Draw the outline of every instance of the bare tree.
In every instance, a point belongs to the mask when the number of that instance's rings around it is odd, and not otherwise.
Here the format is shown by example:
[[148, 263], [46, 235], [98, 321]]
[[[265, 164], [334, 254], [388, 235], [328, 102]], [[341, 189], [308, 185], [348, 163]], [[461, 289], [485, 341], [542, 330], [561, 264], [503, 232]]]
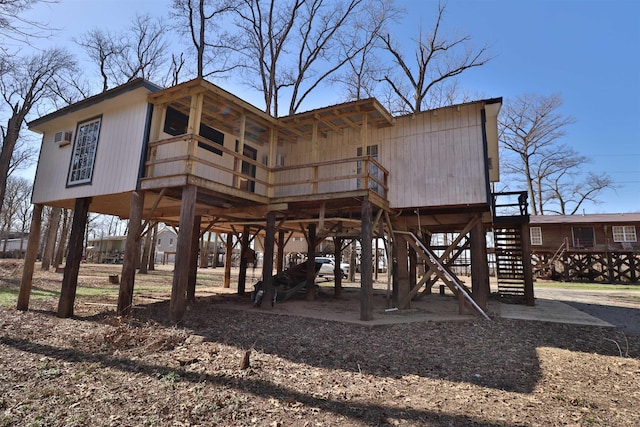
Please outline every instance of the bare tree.
[[107, 91], [111, 84], [111, 78], [114, 74], [115, 64], [115, 57], [122, 54], [125, 49], [124, 42], [110, 31], [96, 28], [85, 33], [75, 42], [84, 49], [91, 60], [95, 62], [98, 66], [102, 84], [102, 92]]
[[21, 219], [20, 213], [25, 201], [29, 201], [31, 193], [31, 184], [27, 179], [20, 177], [10, 177], [7, 182], [6, 191], [6, 197], [4, 198], [0, 217], [0, 234], [4, 239], [3, 251], [5, 253], [8, 234], [12, 229], [15, 231], [23, 229], [25, 225], [20, 223]]
[[6, 46], [3, 39], [9, 39], [19, 43], [27, 43], [34, 37], [38, 37], [47, 36], [48, 27], [43, 23], [26, 18], [25, 13], [38, 3], [56, 3], [56, 0], [0, 0], [0, 41], [4, 42], [0, 44], [0, 52], [6, 53]]
[[2, 148], [0, 152], [0, 203], [4, 198], [5, 190], [11, 166], [14, 151], [27, 115], [40, 103], [56, 97], [55, 91], [51, 88], [59, 73], [74, 66], [74, 60], [69, 53], [61, 49], [53, 49], [28, 57], [14, 59], [14, 64], [11, 71], [0, 76], [0, 93], [4, 101], [9, 108], [10, 113], [6, 126], [0, 126], [2, 134]]
[[615, 188], [613, 181], [607, 174], [595, 174], [591, 172], [587, 173], [586, 177], [581, 176], [578, 172], [567, 169], [559, 173], [548, 180], [549, 193], [551, 193], [549, 199], [555, 202], [556, 208], [548, 209], [551, 213], [566, 215], [572, 215], [577, 213], [584, 202], [589, 201], [595, 203], [599, 203], [598, 196], [603, 190]]
[[343, 71], [335, 74], [328, 80], [333, 84], [342, 85], [346, 90], [346, 100], [357, 100], [376, 96], [378, 84], [388, 70], [376, 53], [380, 47], [380, 36], [384, 31], [387, 24], [400, 16], [400, 10], [396, 8], [392, 0], [375, 0], [357, 17], [358, 21], [357, 27], [363, 29], [358, 32], [362, 40], [358, 43], [363, 46], [357, 55], [347, 61]]
[[545, 211], [564, 214], [576, 212], [584, 201], [594, 201], [599, 193], [606, 188], [613, 188], [612, 180], [606, 175], [584, 174], [581, 169], [589, 162], [589, 158], [580, 154], [570, 147], [560, 142], [561, 138], [565, 136], [567, 126], [575, 122], [572, 117], [563, 115], [558, 111], [562, 105], [562, 100], [558, 95], [546, 96], [526, 94], [506, 103], [502, 109], [499, 121], [500, 145], [506, 150], [501, 158], [502, 167], [506, 174], [526, 185], [531, 203], [531, 210], [534, 215], [543, 215]]
[[[237, 0], [173, 0], [172, 7], [172, 20], [177, 31], [190, 39], [196, 53], [196, 69], [197, 77], [201, 78], [216, 74], [222, 74], [236, 67], [230, 61], [231, 52], [228, 41], [229, 37], [225, 30], [223, 24], [231, 12], [236, 8]], [[174, 70], [182, 69], [182, 63], [179, 68], [174, 66]]]
[[83, 48], [91, 60], [98, 66], [103, 92], [114, 86], [120, 85], [137, 78], [143, 78], [149, 80], [159, 78], [164, 73], [168, 45], [166, 38], [166, 26], [161, 19], [137, 14], [133, 19], [129, 28], [121, 32], [116, 32], [107, 29], [95, 28], [83, 34], [75, 43]]
[[[429, 98], [437, 90], [447, 92], [451, 91], [441, 87], [459, 75], [469, 69], [482, 66], [490, 60], [487, 44], [477, 49], [471, 46], [471, 37], [467, 35], [448, 38], [442, 35], [442, 24], [446, 8], [445, 4], [439, 4], [435, 23], [431, 33], [424, 35], [421, 30], [419, 37], [416, 41], [415, 64], [411, 64], [409, 57], [404, 53], [401, 46], [388, 35], [380, 36], [385, 49], [391, 56], [393, 62], [396, 66], [392, 70], [400, 70], [396, 73], [390, 72], [382, 78], [392, 89], [402, 106], [402, 113], [411, 113], [441, 106], [433, 102], [443, 97], [439, 96]], [[451, 94], [444, 97], [446, 102], [450, 102]]]
[[264, 94], [265, 111], [278, 117], [281, 104], [288, 105], [288, 114], [295, 113], [310, 93], [336, 73], [366, 48], [366, 37], [362, 36], [363, 27], [358, 19], [371, 4], [373, 0], [353, 0], [339, 1], [317, 0], [291, 0], [286, 2], [273, 0], [242, 0], [242, 5], [237, 12], [239, 18], [237, 24], [240, 30], [239, 37], [234, 45], [241, 56], [240, 61], [247, 77], [247, 83]]

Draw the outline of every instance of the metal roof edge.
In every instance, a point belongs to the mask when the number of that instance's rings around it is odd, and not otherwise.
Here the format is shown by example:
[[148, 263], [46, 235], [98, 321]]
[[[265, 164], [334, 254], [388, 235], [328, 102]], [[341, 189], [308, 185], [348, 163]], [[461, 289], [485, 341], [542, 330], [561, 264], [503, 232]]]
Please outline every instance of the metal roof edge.
[[138, 78], [124, 84], [84, 99], [69, 105], [46, 115], [33, 120], [27, 123], [29, 128], [35, 127], [43, 124], [51, 120], [96, 104], [120, 95], [127, 92], [132, 91], [141, 87], [145, 88], [151, 92], [162, 90], [161, 87], [153, 83], [142, 78]]

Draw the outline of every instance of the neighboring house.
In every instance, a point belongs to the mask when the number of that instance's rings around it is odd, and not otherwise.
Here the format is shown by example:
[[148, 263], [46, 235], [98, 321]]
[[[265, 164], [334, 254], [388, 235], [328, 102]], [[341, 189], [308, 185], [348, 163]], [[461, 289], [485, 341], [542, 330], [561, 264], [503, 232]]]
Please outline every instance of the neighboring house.
[[640, 278], [640, 243], [637, 236], [640, 231], [640, 213], [626, 213], [620, 214], [556, 215], [530, 216], [530, 239], [532, 256], [537, 272], [540, 276], [575, 281], [626, 282], [637, 282]]
[[111, 264], [122, 263], [124, 258], [126, 236], [105, 236], [98, 239], [92, 239], [87, 241], [86, 260], [90, 262]]
[[2, 258], [22, 258], [26, 250], [27, 246], [28, 237], [20, 237], [16, 232], [14, 236], [9, 235], [5, 236], [0, 239], [0, 254]]
[[[394, 304], [405, 309], [421, 286], [431, 287], [438, 278], [462, 298], [469, 298], [447, 265], [462, 250], [471, 250], [472, 295], [477, 305], [486, 306], [489, 290], [485, 232], [499, 222], [501, 230], [526, 233], [526, 195], [518, 198], [521, 215], [494, 217], [497, 196], [491, 193], [491, 183], [499, 180], [497, 122], [502, 98], [486, 99], [393, 118], [376, 99], [364, 99], [276, 118], [205, 80], [197, 79], [164, 89], [139, 79], [29, 122], [29, 128], [44, 135], [33, 191], [34, 222], [43, 204], [75, 209], [70, 243], [81, 239], [88, 210], [131, 219], [126, 245], [134, 245], [141, 232], [139, 225], [159, 221], [179, 229], [170, 316], [175, 322], [185, 314], [185, 295], [194, 289], [195, 279], [190, 266], [196, 262], [193, 242], [205, 231], [234, 234], [242, 245], [238, 293], [245, 293], [244, 277], [254, 237], [264, 237], [264, 280], [268, 290], [273, 259], [282, 260], [274, 252], [284, 250], [274, 244], [280, 233], [292, 233], [313, 248], [326, 238], [335, 239], [339, 250], [345, 241], [360, 239], [362, 256], [362, 320], [373, 318], [372, 287], [372, 240], [380, 237], [390, 242], [396, 258]], [[126, 313], [131, 305], [132, 269], [125, 256], [118, 312]], [[461, 237], [436, 253], [428, 247], [431, 233], [456, 233]], [[519, 268], [527, 303], [533, 303], [533, 290], [527, 265]], [[60, 304], [59, 316], [71, 315], [73, 298]], [[429, 264], [425, 278], [417, 279], [415, 263]], [[528, 260], [528, 256], [509, 260], [511, 267]], [[70, 252], [68, 262], [77, 263], [78, 254]], [[70, 277], [62, 280], [73, 283], [78, 278]], [[340, 292], [340, 281], [336, 279], [336, 293]]]
[[177, 233], [169, 228], [165, 227], [158, 231], [156, 241], [156, 257], [155, 261], [163, 264], [172, 263], [175, 261], [175, 257], [177, 241]]

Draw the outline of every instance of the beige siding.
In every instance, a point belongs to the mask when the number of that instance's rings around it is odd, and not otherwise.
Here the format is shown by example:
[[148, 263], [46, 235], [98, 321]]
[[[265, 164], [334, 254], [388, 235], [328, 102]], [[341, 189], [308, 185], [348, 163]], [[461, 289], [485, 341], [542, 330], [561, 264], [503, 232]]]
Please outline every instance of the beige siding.
[[[140, 159], [142, 151], [147, 110], [146, 97], [148, 90], [138, 89], [87, 107], [80, 111], [68, 114], [45, 123], [40, 129], [44, 132], [33, 192], [33, 203], [44, 203], [67, 199], [119, 193], [130, 191], [136, 188]], [[101, 125], [92, 182], [88, 184], [67, 188], [67, 178], [74, 142], [62, 147], [54, 142], [54, 133], [61, 131], [73, 131], [75, 136], [77, 123], [102, 115]]]
[[[480, 103], [457, 106], [397, 118], [395, 126], [369, 129], [367, 136], [367, 145], [378, 145], [380, 163], [389, 170], [389, 201], [392, 208], [429, 207], [487, 203], [487, 194]], [[325, 137], [318, 137], [319, 154], [318, 161], [342, 159], [356, 156], [361, 140], [359, 132], [352, 129], [347, 129], [341, 134], [331, 132]], [[286, 147], [287, 165], [312, 163], [311, 141], [300, 141]], [[338, 176], [356, 172], [356, 162], [349, 164], [340, 164], [319, 171], [319, 176]], [[339, 191], [356, 188], [356, 181], [347, 182], [342, 180], [320, 184], [318, 192]], [[288, 171], [276, 176], [280, 180], [309, 179], [309, 169], [298, 171]], [[294, 188], [281, 192], [289, 194]], [[299, 186], [294, 189], [298, 191], [304, 186]]]

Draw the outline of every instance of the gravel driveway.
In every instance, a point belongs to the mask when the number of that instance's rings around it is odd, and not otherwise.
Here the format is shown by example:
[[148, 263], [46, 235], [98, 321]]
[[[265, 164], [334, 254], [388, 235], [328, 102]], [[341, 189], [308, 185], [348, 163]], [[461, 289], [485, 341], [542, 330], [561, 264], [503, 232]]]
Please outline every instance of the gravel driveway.
[[640, 336], [640, 292], [634, 291], [577, 290], [567, 289], [555, 289], [537, 288], [535, 291], [536, 298], [550, 299], [565, 303], [581, 311], [610, 323], [618, 327], [628, 335]]

